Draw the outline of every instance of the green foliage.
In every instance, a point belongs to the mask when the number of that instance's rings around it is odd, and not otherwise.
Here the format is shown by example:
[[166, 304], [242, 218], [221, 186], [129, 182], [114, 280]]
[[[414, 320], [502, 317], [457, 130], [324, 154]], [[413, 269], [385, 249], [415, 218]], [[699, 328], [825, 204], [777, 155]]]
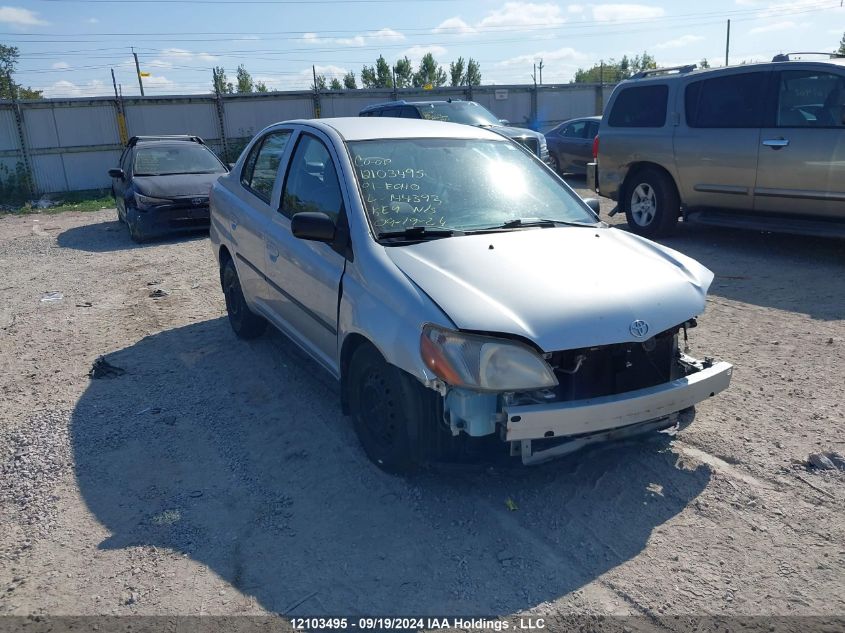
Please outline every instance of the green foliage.
[[213, 79], [212, 83], [213, 91], [217, 94], [230, 94], [234, 93], [234, 87], [232, 83], [228, 81], [223, 67], [213, 67]]
[[236, 93], [249, 93], [254, 91], [254, 82], [249, 72], [245, 68], [242, 64], [237, 67], [236, 82]]
[[344, 88], [349, 89], [357, 89], [356, 77], [354, 72], [350, 71], [343, 77], [343, 84]]
[[375, 67], [371, 66], [363, 66], [361, 73], [361, 80], [364, 88], [393, 88], [392, 74], [390, 67], [382, 55], [380, 55], [376, 62]]
[[843, 34], [837, 54], [844, 55], [845, 55], [845, 34]]
[[469, 58], [464, 81], [464, 85], [471, 86], [477, 86], [481, 84], [481, 77], [480, 64], [472, 58]]
[[465, 69], [466, 65], [463, 57], [459, 57], [456, 62], [451, 62], [449, 67], [450, 85], [454, 87], [464, 85], [466, 77], [465, 74]]
[[14, 80], [14, 74], [16, 69], [19, 56], [19, 52], [17, 47], [0, 44], [0, 99], [38, 99], [42, 98], [42, 91], [37, 90], [17, 84]]
[[312, 90], [322, 91], [327, 90], [327, 80], [325, 75], [316, 75], [316, 87], [313, 81], [309, 88]]
[[445, 85], [447, 81], [447, 77], [446, 73], [433, 57], [431, 52], [425, 54], [421, 60], [417, 71], [413, 77], [413, 85], [416, 87], [424, 87], [429, 84], [434, 87], [439, 87]]
[[30, 189], [30, 182], [23, 162], [18, 162], [12, 171], [6, 164], [0, 164], [0, 200], [5, 204], [18, 205], [29, 199], [31, 194]]
[[411, 63], [408, 57], [406, 55], [402, 60], [397, 60], [395, 67], [396, 84], [397, 88], [407, 88], [413, 86], [413, 71]]
[[257, 83], [256, 81], [254, 88], [255, 88], [255, 92], [260, 93], [266, 93], [270, 91], [264, 82], [258, 81]]
[[704, 69], [710, 68], [711, 66], [709, 62], [706, 58], [704, 58], [699, 62], [698, 67]]
[[635, 73], [645, 70], [657, 68], [657, 64], [655, 58], [646, 52], [631, 59], [626, 55], [619, 61], [612, 59], [603, 64], [598, 64], [586, 70], [580, 68], [576, 71], [573, 83], [615, 83], [631, 77]]
[[341, 84], [340, 80], [336, 78], [332, 78], [330, 84], [330, 88], [333, 90], [341, 90], [343, 89], [343, 85]]

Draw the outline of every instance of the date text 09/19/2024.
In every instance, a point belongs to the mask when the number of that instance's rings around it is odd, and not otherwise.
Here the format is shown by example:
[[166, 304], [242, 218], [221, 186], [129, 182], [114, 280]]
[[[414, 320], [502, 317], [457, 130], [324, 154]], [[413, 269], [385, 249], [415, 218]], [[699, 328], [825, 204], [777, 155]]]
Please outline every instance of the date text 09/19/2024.
[[537, 631], [546, 629], [544, 618], [523, 616], [510, 619], [497, 619], [446, 617], [379, 617], [337, 618], [305, 617], [291, 618], [290, 622], [293, 628], [299, 630], [346, 630], [350, 629], [367, 630], [461, 629], [475, 631], [533, 630]]

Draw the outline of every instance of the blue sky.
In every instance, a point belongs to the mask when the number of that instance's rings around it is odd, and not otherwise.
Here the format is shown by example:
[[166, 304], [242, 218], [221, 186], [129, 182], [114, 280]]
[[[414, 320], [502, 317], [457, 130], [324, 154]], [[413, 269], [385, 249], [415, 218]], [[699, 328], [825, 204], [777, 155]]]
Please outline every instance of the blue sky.
[[460, 56], [479, 60], [484, 83], [529, 83], [534, 61], [544, 59], [543, 83], [568, 82], [578, 67], [647, 50], [662, 65], [696, 62], [705, 57], [714, 65], [724, 64], [725, 20], [731, 19], [731, 62], [766, 60], [780, 51], [835, 50], [845, 29], [845, 11], [840, 0], [713, 0], [709, 2], [662, 2], [618, 3], [421, 0], [256, 0], [250, 1], [222, 0], [9, 0], [10, 4], [0, 4], [0, 43], [16, 45], [21, 51], [17, 82], [45, 91], [45, 96], [63, 97], [113, 94], [109, 70], [113, 68], [125, 94], [139, 94], [130, 45], [138, 52], [143, 70], [152, 74], [145, 81], [146, 94], [176, 94], [209, 92], [212, 66], [223, 66], [231, 79], [240, 63], [256, 78], [278, 90], [307, 88], [311, 80], [311, 65], [330, 78], [372, 64], [381, 52], [390, 63], [406, 54], [414, 63], [429, 50], [443, 66]]

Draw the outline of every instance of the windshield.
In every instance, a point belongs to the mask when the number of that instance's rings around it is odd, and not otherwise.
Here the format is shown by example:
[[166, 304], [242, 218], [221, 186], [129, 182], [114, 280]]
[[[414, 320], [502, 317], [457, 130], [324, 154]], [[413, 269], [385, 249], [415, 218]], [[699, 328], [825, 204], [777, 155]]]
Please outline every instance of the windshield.
[[515, 219], [539, 219], [595, 225], [596, 219], [561, 181], [511, 142], [491, 140], [441, 139], [388, 139], [348, 143], [354, 162], [369, 219], [377, 234], [418, 226], [464, 231], [496, 228]]
[[496, 117], [482, 106], [473, 102], [446, 102], [448, 103], [414, 104], [418, 109], [422, 118], [430, 120], [443, 121], [480, 126], [491, 125], [497, 126], [501, 124]]
[[184, 145], [147, 147], [142, 148], [137, 151], [134, 163], [134, 176], [149, 176], [175, 174], [191, 174], [224, 173], [225, 169], [221, 163], [211, 151], [199, 145], [184, 143]]

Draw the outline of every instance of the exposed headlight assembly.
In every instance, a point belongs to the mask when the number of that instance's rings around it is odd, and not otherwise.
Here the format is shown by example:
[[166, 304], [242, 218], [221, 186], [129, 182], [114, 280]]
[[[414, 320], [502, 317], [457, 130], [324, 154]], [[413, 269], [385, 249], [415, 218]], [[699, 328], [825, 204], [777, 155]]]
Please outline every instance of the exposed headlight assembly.
[[556, 386], [558, 382], [552, 370], [540, 355], [526, 345], [505, 339], [466, 334], [428, 324], [423, 327], [420, 344], [421, 355], [427, 367], [439, 378], [451, 386], [481, 391], [526, 391]]
[[134, 197], [137, 208], [144, 210], [148, 210], [173, 204], [171, 200], [152, 197], [143, 195], [135, 191]]

